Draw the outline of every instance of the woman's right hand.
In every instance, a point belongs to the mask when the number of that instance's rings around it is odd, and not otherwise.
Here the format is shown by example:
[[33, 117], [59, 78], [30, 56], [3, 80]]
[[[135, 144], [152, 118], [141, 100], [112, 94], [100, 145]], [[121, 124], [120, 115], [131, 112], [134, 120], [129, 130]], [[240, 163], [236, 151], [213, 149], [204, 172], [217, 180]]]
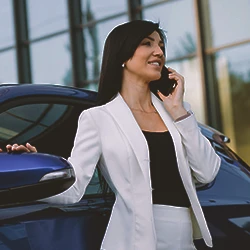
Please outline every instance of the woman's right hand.
[[6, 147], [7, 152], [21, 152], [19, 153], [24, 152], [37, 152], [37, 151], [36, 147], [35, 147], [28, 143], [24, 144], [26, 145], [20, 145], [16, 144], [10, 145], [9, 143]]

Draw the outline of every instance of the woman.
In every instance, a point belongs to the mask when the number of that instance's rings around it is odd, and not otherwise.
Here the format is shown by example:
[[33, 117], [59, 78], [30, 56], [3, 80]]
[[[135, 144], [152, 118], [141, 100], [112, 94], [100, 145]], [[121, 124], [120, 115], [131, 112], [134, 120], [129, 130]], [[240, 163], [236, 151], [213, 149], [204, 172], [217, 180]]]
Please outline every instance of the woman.
[[[220, 167], [220, 159], [216, 154], [207, 139], [201, 134], [194, 116], [188, 104], [183, 102], [184, 84], [184, 78], [174, 70], [169, 68], [170, 73], [169, 78], [176, 81], [177, 85], [172, 94], [165, 96], [158, 91], [161, 102], [150, 90], [149, 83], [160, 78], [165, 59], [165, 35], [157, 23], [139, 20], [126, 23], [115, 27], [108, 36], [105, 43], [100, 80], [99, 98], [100, 106], [86, 110], [80, 115], [77, 132], [73, 148], [69, 160], [74, 167], [77, 179], [73, 186], [63, 193], [43, 200], [48, 202], [59, 203], [72, 203], [77, 202], [81, 199], [97, 165], [108, 183], [116, 195], [116, 199], [102, 245], [101, 250], [178, 250], [189, 250], [194, 249], [193, 238], [202, 237], [208, 246], [212, 247], [212, 241], [197, 197], [194, 181], [205, 183], [211, 182], [215, 177]], [[21, 146], [15, 145], [8, 146], [8, 150], [16, 150], [37, 151], [31, 145]]]

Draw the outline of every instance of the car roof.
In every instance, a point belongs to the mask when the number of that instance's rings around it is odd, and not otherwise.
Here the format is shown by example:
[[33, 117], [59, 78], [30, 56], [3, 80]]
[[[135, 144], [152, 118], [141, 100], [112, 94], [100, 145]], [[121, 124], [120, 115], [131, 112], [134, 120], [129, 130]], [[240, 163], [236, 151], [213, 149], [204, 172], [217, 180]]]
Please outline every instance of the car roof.
[[23, 96], [27, 97], [36, 95], [43, 96], [54, 96], [75, 98], [76, 99], [90, 101], [95, 102], [97, 98], [97, 92], [85, 89], [78, 88], [59, 85], [56, 85], [44, 83], [45, 84], [0, 84], [0, 105], [8, 100], [10, 100]]

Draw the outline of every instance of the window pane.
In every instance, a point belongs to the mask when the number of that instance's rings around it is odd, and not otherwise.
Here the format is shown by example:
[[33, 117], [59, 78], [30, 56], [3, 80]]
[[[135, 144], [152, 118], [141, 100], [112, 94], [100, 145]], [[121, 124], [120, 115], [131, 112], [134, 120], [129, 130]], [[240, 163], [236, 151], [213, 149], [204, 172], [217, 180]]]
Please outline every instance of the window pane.
[[4, 52], [0, 53], [0, 84], [3, 83], [16, 83], [17, 81], [16, 61], [16, 52], [14, 49]]
[[141, 0], [141, 2], [143, 5], [150, 4], [156, 2], [158, 2], [158, 0]]
[[229, 0], [209, 0], [210, 14], [210, 21], [212, 26], [211, 35], [212, 33], [213, 46], [218, 46], [246, 39], [250, 39], [250, 14], [249, 16], [250, 10], [250, 0], [227, 1]]
[[12, 5], [12, 1], [6, 0], [1, 0], [0, 15], [0, 35], [1, 33], [0, 40], [0, 48], [1, 48], [14, 45], [15, 41], [14, 40], [14, 35], [13, 16]]
[[[39, 124], [40, 119], [44, 116], [44, 112], [45, 112], [48, 106], [48, 104], [34, 104], [32, 105], [26, 105], [17, 107], [7, 110], [7, 111], [0, 114], [1, 123], [0, 124], [0, 129], [1, 133], [0, 140], [9, 140], [15, 137], [24, 132], [25, 132], [26, 135], [31, 129], [31, 128]], [[42, 124], [41, 123], [42, 127], [46, 128], [47, 127]], [[28, 129], [26, 132], [24, 130]], [[27, 141], [27, 136], [26, 139]], [[16, 137], [15, 140], [17, 139]]]
[[127, 10], [127, 0], [118, 0], [120, 1], [108, 0], [105, 1], [101, 0], [83, 0], [81, 1], [82, 5], [83, 21], [84, 23], [88, 22], [92, 20], [97, 20], [101, 18], [116, 14], [122, 12], [126, 12]]
[[190, 59], [184, 60], [177, 62], [171, 63], [168, 65], [172, 67], [185, 77], [185, 94], [184, 99], [189, 103], [190, 103], [192, 110], [195, 114], [196, 117], [199, 122], [205, 123], [205, 111], [204, 106], [205, 108], [205, 103], [201, 78], [199, 62], [197, 58], [194, 58]]
[[1, 131], [0, 135], [0, 140], [8, 140], [16, 136], [20, 132], [21, 132], [29, 126], [31, 125], [31, 122], [29, 121], [24, 120], [20, 117], [16, 117], [16, 116], [12, 114], [11, 109], [10, 111], [2, 113], [1, 116], [1, 124], [0, 131]]
[[96, 169], [89, 184], [88, 185], [85, 192], [85, 195], [97, 194], [101, 192], [100, 182], [99, 180], [98, 173], [97, 169]]
[[250, 163], [250, 128], [249, 130], [250, 118], [249, 114], [250, 106], [249, 98], [250, 94], [250, 61], [249, 57], [250, 53], [250, 44], [248, 44], [243, 46], [227, 49], [217, 53], [215, 59], [219, 89], [222, 121], [224, 133], [231, 138], [231, 147], [235, 149], [243, 159]]
[[21, 133], [14, 138], [11, 142], [12, 143], [10, 144], [15, 143], [21, 144], [21, 142], [28, 141], [32, 138], [36, 137], [37, 136], [43, 132], [47, 129], [45, 126], [40, 126], [42, 125], [36, 124], [38, 125], [30, 126], [28, 130], [24, 132], [26, 133]]
[[39, 135], [58, 121], [66, 114], [67, 109], [68, 105], [56, 104], [29, 104], [12, 108], [0, 114], [0, 142], [3, 142], [22, 143], [26, 142], [35, 137]]
[[[30, 105], [22, 107], [14, 108], [5, 113], [13, 117], [17, 120], [19, 120], [29, 122], [35, 122], [40, 119], [40, 118], [48, 107], [48, 104], [41, 104], [37, 105]], [[15, 126], [19, 127], [19, 125], [15, 124]]]
[[58, 1], [44, 0], [40, 1], [36, 0], [27, 0], [27, 6], [29, 17], [29, 34], [31, 39], [66, 29], [68, 28], [67, 9], [67, 1], [63, 0]]
[[32, 66], [32, 75], [34, 83], [49, 83], [63, 85], [72, 85], [71, 74], [71, 62], [69, 44], [69, 34], [65, 34], [67, 35], [62, 35], [49, 39], [31, 44]]
[[187, 0], [183, 1], [173, 1], [158, 5], [154, 7], [148, 8], [143, 11], [143, 17], [146, 19], [152, 20], [156, 22], [160, 21], [160, 24], [163, 29], [167, 31], [168, 44], [167, 49], [167, 55], [169, 59], [185, 55], [196, 52], [196, 35], [195, 30], [194, 9], [192, 0]]
[[[128, 21], [128, 17], [124, 15], [124, 16], [104, 22], [98, 23], [97, 25], [87, 28], [84, 29], [83, 32], [85, 44], [85, 49], [87, 57], [86, 60], [87, 69], [86, 72], [86, 80], [90, 80], [94, 79], [99, 78], [100, 65], [101, 63], [103, 46], [106, 38], [109, 32], [116, 26], [127, 21]], [[96, 90], [98, 89], [97, 82], [95, 84], [91, 84], [89, 85], [89, 89]]]
[[41, 125], [50, 126], [56, 121], [63, 117], [63, 115], [65, 115], [67, 110], [71, 108], [66, 105], [56, 104], [51, 104], [50, 103], [49, 108], [41, 121], [40, 120]]

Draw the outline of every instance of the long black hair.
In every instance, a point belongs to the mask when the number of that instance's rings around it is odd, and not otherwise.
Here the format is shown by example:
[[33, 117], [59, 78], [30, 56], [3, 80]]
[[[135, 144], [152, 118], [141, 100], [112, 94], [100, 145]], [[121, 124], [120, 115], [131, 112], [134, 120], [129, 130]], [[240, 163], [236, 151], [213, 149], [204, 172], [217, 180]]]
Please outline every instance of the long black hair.
[[[120, 25], [115, 27], [109, 34], [106, 39], [104, 47], [102, 62], [98, 94], [98, 105], [104, 104], [108, 102], [120, 91], [122, 82], [122, 73], [123, 69], [122, 64], [128, 60], [133, 56], [135, 51], [143, 39], [155, 31], [158, 33], [164, 44], [166, 44], [166, 37], [164, 31], [159, 27], [159, 23], [155, 23], [151, 21], [141, 20], [135, 20]], [[165, 55], [165, 46], [163, 51]]]
[[[128, 60], [133, 56], [135, 51], [143, 39], [145, 38], [155, 31], [158, 33], [162, 41], [166, 44], [166, 37], [164, 31], [159, 27], [159, 23], [155, 23], [151, 21], [139, 20], [128, 22], [115, 27], [109, 34], [106, 39], [104, 47], [102, 63], [99, 86], [98, 95], [98, 104], [100, 105], [104, 104], [108, 102], [120, 91], [122, 83], [122, 73], [123, 69], [122, 64]], [[111, 190], [106, 181], [102, 175], [99, 167], [97, 168], [99, 175], [100, 187], [100, 191], [104, 197], [111, 194]], [[165, 47], [164, 45], [163, 53], [165, 54]]]

